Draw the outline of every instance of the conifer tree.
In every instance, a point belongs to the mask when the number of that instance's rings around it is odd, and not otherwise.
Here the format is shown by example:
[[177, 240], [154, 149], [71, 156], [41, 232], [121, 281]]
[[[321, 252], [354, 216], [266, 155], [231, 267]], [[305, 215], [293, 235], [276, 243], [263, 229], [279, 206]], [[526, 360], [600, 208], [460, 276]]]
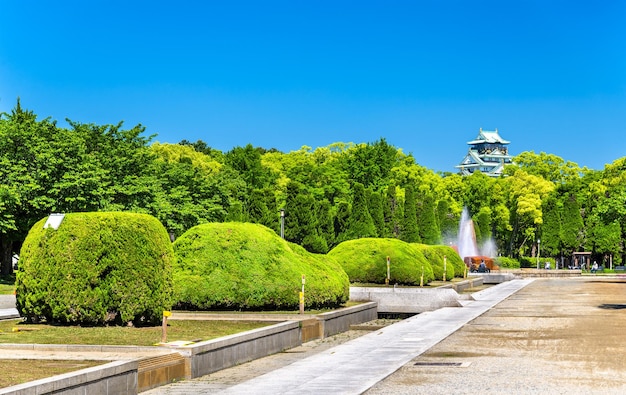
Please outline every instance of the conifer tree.
[[373, 220], [377, 233], [378, 237], [385, 237], [386, 232], [385, 227], [385, 219], [383, 210], [382, 197], [379, 192], [374, 191], [369, 194], [369, 210]]
[[541, 229], [541, 245], [544, 255], [549, 256], [556, 256], [560, 254], [561, 250], [561, 218], [559, 202], [554, 195], [548, 196], [543, 204], [542, 210], [543, 214], [543, 223]]
[[442, 198], [437, 204], [437, 220], [440, 231], [441, 237], [445, 239], [450, 239], [454, 237], [458, 231], [458, 223], [459, 221], [455, 219], [453, 213], [450, 212], [450, 206], [448, 200]]
[[434, 199], [430, 193], [426, 193], [423, 198], [420, 207], [418, 218], [418, 226], [420, 238], [423, 243], [432, 245], [440, 243], [441, 238], [439, 228], [438, 229], [435, 213], [435, 206]]
[[270, 222], [270, 213], [268, 208], [266, 204], [266, 200], [263, 192], [259, 189], [254, 189], [251, 194], [248, 200], [247, 211], [250, 222], [261, 224], [273, 228], [275, 220]]
[[391, 181], [387, 189], [385, 197], [385, 203], [383, 207], [383, 210], [385, 226], [383, 237], [399, 238], [400, 234], [401, 224], [403, 220], [402, 208], [396, 196], [396, 186], [395, 182]]
[[583, 220], [580, 210], [580, 206], [574, 193], [567, 193], [564, 198], [563, 205], [562, 225], [561, 232], [561, 239], [565, 250], [568, 255], [576, 251], [582, 244]]
[[304, 246], [303, 242], [307, 236], [309, 243], [313, 243], [311, 238], [317, 235], [317, 219], [315, 213], [315, 202], [313, 198], [302, 185], [294, 181], [290, 181], [287, 186], [287, 191], [285, 213], [285, 239], [294, 243]]
[[[334, 226], [333, 219], [331, 213], [331, 207], [329, 202], [324, 198], [317, 206], [317, 213], [316, 213], [318, 225], [318, 232], [319, 236], [323, 239], [326, 245], [326, 250], [330, 249], [335, 245], [335, 241]], [[325, 253], [326, 251], [322, 251]]]
[[491, 222], [492, 210], [488, 207], [482, 206], [479, 211], [473, 218], [475, 227], [476, 239], [479, 245], [481, 245], [491, 238], [492, 233], [491, 230]]
[[344, 241], [349, 240], [347, 232], [348, 232], [348, 223], [350, 218], [351, 212], [350, 205], [344, 201], [340, 201], [337, 205], [337, 212], [333, 222], [334, 223], [335, 239], [335, 244], [338, 244]]
[[246, 222], [247, 217], [246, 216], [243, 209], [243, 205], [239, 200], [232, 202], [228, 210], [226, 218], [226, 222]]
[[407, 242], [421, 242], [417, 221], [417, 209], [414, 189], [412, 185], [408, 185], [405, 190], [404, 213], [404, 220], [402, 226], [401, 239]]
[[363, 184], [355, 183], [353, 187], [353, 199], [351, 213], [348, 223], [348, 228], [346, 234], [349, 239], [355, 239], [367, 237], [376, 237], [377, 235], [373, 220], [369, 211], [367, 203], [365, 190]]

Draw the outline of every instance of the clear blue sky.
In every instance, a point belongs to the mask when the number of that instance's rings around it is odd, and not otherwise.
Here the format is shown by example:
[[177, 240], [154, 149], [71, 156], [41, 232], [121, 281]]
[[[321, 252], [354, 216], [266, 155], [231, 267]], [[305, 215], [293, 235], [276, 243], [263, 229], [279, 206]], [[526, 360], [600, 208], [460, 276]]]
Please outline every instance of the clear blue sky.
[[24, 106], [43, 118], [50, 117], [65, 126], [64, 118], [86, 123], [113, 124], [123, 121], [127, 128], [140, 123], [161, 142], [202, 139], [210, 146], [223, 151], [248, 144], [289, 152], [305, 145], [315, 148], [337, 142], [374, 142], [380, 138], [414, 156], [419, 164], [437, 171], [454, 171], [479, 129], [498, 129], [502, 137], [511, 141], [510, 152], [534, 151], [552, 153], [597, 170], [626, 154], [626, 1], [468, 1], [464, 0], [360, 1], [38, 1], [0, 0], [2, 15], [0, 26], [0, 111], [11, 111], [19, 95]]

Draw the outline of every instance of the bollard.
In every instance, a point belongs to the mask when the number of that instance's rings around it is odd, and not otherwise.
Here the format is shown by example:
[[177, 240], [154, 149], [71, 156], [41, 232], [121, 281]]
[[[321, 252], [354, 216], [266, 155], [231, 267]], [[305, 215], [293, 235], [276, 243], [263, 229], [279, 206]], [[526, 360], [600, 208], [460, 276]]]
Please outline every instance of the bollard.
[[161, 343], [166, 343], [167, 341], [167, 320], [171, 315], [171, 311], [163, 311], [162, 330], [162, 331]]

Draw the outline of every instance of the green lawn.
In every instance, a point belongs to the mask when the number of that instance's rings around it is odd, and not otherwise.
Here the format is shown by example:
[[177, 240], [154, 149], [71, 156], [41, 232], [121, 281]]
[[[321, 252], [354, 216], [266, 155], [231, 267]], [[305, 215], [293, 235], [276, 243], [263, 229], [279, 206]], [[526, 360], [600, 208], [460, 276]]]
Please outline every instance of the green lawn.
[[0, 294], [13, 294], [15, 290], [15, 275], [10, 275], [12, 276], [0, 276]]
[[[0, 343], [41, 344], [77, 344], [100, 345], [126, 345], [149, 346], [161, 342], [162, 327], [118, 327], [114, 326], [104, 327], [58, 326], [43, 324], [24, 324], [21, 319], [0, 321]], [[273, 324], [272, 322], [243, 321], [223, 321], [169, 320], [167, 331], [167, 341], [204, 341]]]

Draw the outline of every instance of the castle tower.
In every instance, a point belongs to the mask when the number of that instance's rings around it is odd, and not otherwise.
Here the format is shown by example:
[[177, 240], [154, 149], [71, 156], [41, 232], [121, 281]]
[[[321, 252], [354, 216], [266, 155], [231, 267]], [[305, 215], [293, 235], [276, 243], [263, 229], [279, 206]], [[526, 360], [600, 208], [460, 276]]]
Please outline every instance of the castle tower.
[[467, 154], [460, 164], [455, 166], [461, 175], [469, 175], [476, 171], [480, 171], [488, 176], [497, 177], [501, 175], [505, 165], [512, 163], [512, 158], [508, 153], [508, 148], [507, 146], [510, 142], [501, 138], [497, 129], [494, 131], [484, 131], [480, 127], [478, 136], [473, 140], [466, 143], [470, 146]]

